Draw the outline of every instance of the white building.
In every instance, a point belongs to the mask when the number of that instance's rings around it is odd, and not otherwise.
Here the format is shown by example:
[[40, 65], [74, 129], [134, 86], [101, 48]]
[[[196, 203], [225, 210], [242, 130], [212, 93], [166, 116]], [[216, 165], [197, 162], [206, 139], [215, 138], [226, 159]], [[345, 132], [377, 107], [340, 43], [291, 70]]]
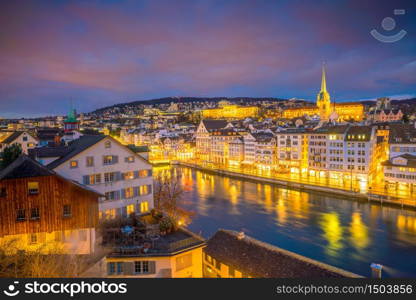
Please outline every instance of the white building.
[[65, 151], [60, 146], [54, 154], [51, 149], [47, 155], [42, 155], [43, 151], [41, 147], [34, 154], [39, 162], [48, 162], [47, 167], [55, 171], [59, 174], [65, 177], [86, 185], [92, 188], [98, 192], [105, 195], [105, 199], [101, 199], [99, 206], [100, 216], [104, 216], [108, 218], [113, 218], [120, 215], [126, 216], [133, 212], [138, 213], [145, 213], [153, 208], [153, 188], [152, 167], [150, 163], [142, 157], [109, 136], [101, 136], [85, 135], [76, 140], [69, 145]]
[[28, 150], [36, 147], [38, 143], [38, 139], [36, 138], [31, 134], [27, 132], [23, 131], [18, 131], [14, 132], [8, 132], [2, 135], [0, 135], [0, 152], [1, 152], [8, 146], [15, 144], [19, 144], [21, 146], [23, 154], [28, 154]]

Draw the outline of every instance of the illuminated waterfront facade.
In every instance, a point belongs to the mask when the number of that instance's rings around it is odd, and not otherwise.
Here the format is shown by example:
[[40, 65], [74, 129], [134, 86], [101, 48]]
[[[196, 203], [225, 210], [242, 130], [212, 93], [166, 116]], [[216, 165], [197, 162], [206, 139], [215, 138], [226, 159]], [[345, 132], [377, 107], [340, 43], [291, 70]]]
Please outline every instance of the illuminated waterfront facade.
[[307, 106], [294, 108], [290, 108], [283, 111], [283, 117], [289, 119], [306, 116], [319, 116], [321, 121], [327, 121], [333, 118], [337, 121], [341, 122], [350, 120], [357, 121], [362, 121], [364, 118], [364, 105], [360, 103], [356, 102], [349, 102], [334, 104], [336, 103], [331, 104], [330, 95], [327, 90], [325, 69], [323, 68], [322, 72], [321, 87], [320, 91], [317, 96], [316, 106]]
[[205, 119], [221, 119], [234, 120], [248, 118], [257, 117], [260, 109], [256, 106], [244, 106], [233, 104], [224, 100], [219, 102], [219, 108], [206, 109], [202, 110], [202, 117]]

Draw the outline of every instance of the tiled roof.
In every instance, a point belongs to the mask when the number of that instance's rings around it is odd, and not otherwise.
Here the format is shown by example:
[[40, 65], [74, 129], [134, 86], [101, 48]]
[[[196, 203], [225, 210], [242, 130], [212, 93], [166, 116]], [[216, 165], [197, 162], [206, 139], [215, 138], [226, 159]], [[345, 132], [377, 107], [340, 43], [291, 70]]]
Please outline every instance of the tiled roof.
[[4, 169], [0, 171], [0, 180], [25, 178], [32, 177], [52, 176], [56, 176], [82, 189], [93, 193], [99, 196], [104, 196], [96, 191], [75, 181], [65, 178], [54, 171], [47, 168], [36, 161], [27, 156], [22, 154], [12, 163]]
[[[400, 166], [416, 168], [416, 156], [409, 154], [406, 153], [392, 158], [382, 163], [385, 166]], [[406, 159], [407, 163], [406, 165], [396, 164], [392, 163], [395, 158], [402, 158]]]
[[402, 143], [406, 144], [416, 144], [416, 129], [413, 125], [409, 124], [391, 124], [390, 126], [389, 143], [392, 144], [398, 144]]
[[23, 131], [17, 131], [15, 132], [14, 132], [2, 141], [2, 143], [6, 144], [10, 144], [11, 143], [16, 139], [22, 134], [23, 134]]
[[226, 127], [228, 123], [226, 120], [202, 120], [202, 122], [207, 130], [209, 131], [221, 129]]
[[107, 137], [104, 135], [85, 135], [83, 136], [82, 136], [78, 139], [74, 140], [68, 147], [68, 152], [63, 155], [63, 156], [47, 165], [48, 168], [53, 169], [85, 150], [90, 147], [94, 145], [102, 140]]
[[247, 236], [239, 239], [238, 232], [220, 229], [207, 241], [207, 247], [203, 250], [208, 254], [223, 263], [251, 277], [270, 278], [311, 278], [334, 277], [338, 278], [347, 277], [361, 277], [357, 275], [305, 257], [294, 253], [271, 245]]
[[29, 156], [33, 159], [39, 158], [52, 157], [61, 157], [68, 153], [70, 150], [70, 148], [66, 146], [58, 146], [56, 147], [41, 147], [30, 149], [28, 151]]
[[0, 180], [7, 179], [13, 179], [30, 177], [34, 177], [55, 175], [55, 172], [51, 171], [34, 160], [25, 155], [20, 155], [17, 159], [4, 169], [0, 173]]

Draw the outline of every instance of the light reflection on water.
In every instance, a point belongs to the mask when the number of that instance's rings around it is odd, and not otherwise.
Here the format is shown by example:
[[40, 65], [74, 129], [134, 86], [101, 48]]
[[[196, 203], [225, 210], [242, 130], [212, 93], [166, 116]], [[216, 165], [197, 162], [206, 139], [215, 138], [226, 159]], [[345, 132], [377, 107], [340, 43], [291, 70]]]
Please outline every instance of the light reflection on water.
[[[370, 263], [375, 262], [385, 265], [383, 277], [400, 276], [409, 276], [416, 277], [416, 260], [414, 256], [416, 252], [416, 212], [349, 200], [345, 198], [286, 189], [268, 184], [263, 184], [210, 174], [182, 167], [174, 167], [171, 172], [179, 176], [185, 191], [184, 196], [187, 207], [197, 213], [189, 227], [193, 231], [202, 233], [205, 237], [211, 236], [219, 228], [243, 230], [251, 236], [289, 250], [365, 276], [370, 276]], [[155, 169], [155, 173], [170, 171], [170, 169]]]

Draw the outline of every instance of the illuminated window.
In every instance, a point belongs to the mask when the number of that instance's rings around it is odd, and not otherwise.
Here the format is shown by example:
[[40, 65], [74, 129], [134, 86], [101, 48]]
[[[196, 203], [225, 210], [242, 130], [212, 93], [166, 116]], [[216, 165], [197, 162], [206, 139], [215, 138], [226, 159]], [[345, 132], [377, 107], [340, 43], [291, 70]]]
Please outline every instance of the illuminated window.
[[125, 180], [129, 180], [134, 179], [135, 175], [134, 177], [134, 173], [133, 171], [129, 171], [129, 172], [124, 173], [124, 178]]
[[149, 170], [140, 170], [139, 173], [139, 177], [148, 177], [150, 172]]
[[39, 192], [39, 183], [37, 182], [28, 182], [28, 193], [31, 195], [38, 194]]
[[125, 158], [125, 162], [130, 163], [134, 162], [135, 160], [134, 156], [130, 156]]
[[145, 202], [141, 202], [140, 205], [140, 209], [141, 213], [144, 213], [148, 211], [149, 210], [149, 206], [147, 201], [143, 201]]
[[135, 209], [134, 208], [134, 204], [131, 204], [127, 206], [127, 215], [129, 215], [133, 213], [134, 213]]
[[151, 193], [151, 186], [149, 185], [143, 185], [139, 187], [140, 196], [141, 195], [147, 195]]
[[74, 160], [72, 161], [70, 161], [70, 168], [78, 168], [78, 161]]
[[134, 192], [133, 187], [129, 187], [125, 189], [124, 190], [124, 198], [132, 198], [134, 196]]
[[118, 156], [112, 155], [105, 155], [103, 158], [103, 164], [105, 165], [109, 165], [114, 164], [118, 162]]

